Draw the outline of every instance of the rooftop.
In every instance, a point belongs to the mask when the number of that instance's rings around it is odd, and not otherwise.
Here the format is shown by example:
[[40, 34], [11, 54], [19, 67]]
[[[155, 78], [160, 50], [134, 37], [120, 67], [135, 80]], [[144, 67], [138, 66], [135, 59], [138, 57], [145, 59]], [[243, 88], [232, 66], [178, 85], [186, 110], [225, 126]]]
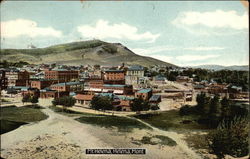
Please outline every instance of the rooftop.
[[111, 84], [105, 84], [102, 86], [107, 87], [125, 87], [125, 85]]
[[137, 92], [138, 93], [147, 93], [153, 90], [150, 88], [148, 89], [142, 89]]
[[162, 95], [154, 95], [148, 100], [151, 101], [158, 101], [161, 96]]
[[127, 69], [130, 71], [143, 71], [145, 69], [141, 66], [137, 65], [134, 65], [130, 67]]
[[73, 85], [84, 84], [80, 82], [67, 82], [65, 83], [60, 83], [52, 85], [53, 86], [61, 86], [70, 85], [68, 86]]

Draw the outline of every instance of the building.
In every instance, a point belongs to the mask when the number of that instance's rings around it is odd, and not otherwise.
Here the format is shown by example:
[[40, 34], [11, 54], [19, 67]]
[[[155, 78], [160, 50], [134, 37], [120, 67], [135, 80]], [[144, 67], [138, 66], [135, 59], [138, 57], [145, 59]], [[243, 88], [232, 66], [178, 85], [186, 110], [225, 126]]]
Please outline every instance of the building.
[[32, 88], [28, 87], [30, 88], [22, 88], [21, 90], [22, 96], [25, 96], [26, 95], [39, 97], [40, 95], [40, 91], [36, 88]]
[[55, 90], [61, 92], [65, 91], [68, 92], [76, 92], [83, 91], [84, 89], [84, 83], [80, 82], [67, 82], [63, 83], [59, 83], [51, 85], [50, 88], [51, 90]]
[[152, 89], [150, 88], [148, 89], [142, 89], [136, 92], [135, 93], [135, 98], [142, 98], [144, 100], [149, 100], [151, 98], [152, 94]]
[[61, 92], [53, 90], [51, 90], [51, 89], [47, 87], [48, 88], [45, 88], [41, 90], [40, 91], [40, 98], [59, 98], [65, 96], [69, 96], [69, 92]]
[[27, 71], [11, 70], [10, 71], [6, 71], [5, 76], [8, 80], [8, 87], [17, 86], [27, 86], [29, 82], [29, 73]]
[[161, 95], [152, 95], [149, 100], [150, 105], [158, 105], [161, 101]]
[[68, 70], [64, 69], [57, 69], [53, 70], [45, 70], [45, 79], [54, 80], [59, 80], [61, 82], [67, 82], [78, 79], [79, 77], [79, 71]]
[[106, 84], [125, 84], [125, 71], [121, 70], [106, 70], [103, 76], [104, 82]]
[[8, 84], [8, 80], [5, 75], [5, 70], [0, 70], [0, 90], [2, 90], [6, 89]]
[[136, 65], [129, 67], [127, 70], [125, 78], [125, 83], [129, 85], [135, 85], [140, 84], [144, 82], [144, 80], [142, 80], [144, 76], [144, 68], [141, 66]]
[[57, 83], [57, 81], [55, 80], [51, 80], [41, 79], [39, 80], [31, 81], [31, 85], [30, 83], [31, 88], [36, 88], [40, 90], [50, 86], [51, 85], [55, 83]]
[[103, 87], [103, 91], [106, 92], [111, 92], [115, 94], [120, 94], [129, 95], [133, 93], [133, 86], [131, 85], [126, 85], [110, 84], [104, 84]]
[[89, 105], [91, 101], [94, 96], [93, 94], [77, 94], [75, 97], [76, 101], [76, 105], [85, 105], [89, 106]]
[[189, 78], [188, 76], [177, 76], [176, 78], [176, 82], [181, 82], [179, 83], [186, 82], [193, 82], [193, 78]]

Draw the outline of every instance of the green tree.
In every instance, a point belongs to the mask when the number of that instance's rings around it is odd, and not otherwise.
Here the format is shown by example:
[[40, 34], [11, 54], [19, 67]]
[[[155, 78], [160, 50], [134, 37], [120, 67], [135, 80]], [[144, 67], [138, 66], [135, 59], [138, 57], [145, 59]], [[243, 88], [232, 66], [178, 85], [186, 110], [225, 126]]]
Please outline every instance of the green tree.
[[229, 124], [223, 122], [219, 125], [217, 129], [209, 133], [207, 139], [209, 147], [210, 147], [214, 154], [216, 154], [218, 158], [223, 158], [226, 154], [230, 155], [234, 157], [242, 157], [248, 155], [249, 151], [248, 146], [249, 148], [248, 137], [249, 127], [248, 122], [246, 118], [234, 118], [234, 120]]
[[212, 117], [219, 117], [221, 112], [221, 108], [219, 100], [220, 99], [218, 95], [216, 95], [210, 100], [209, 105], [209, 109], [210, 107], [209, 111], [209, 115]]
[[102, 96], [96, 95], [98, 96], [94, 96], [91, 102], [91, 108], [96, 110], [100, 110], [100, 109], [104, 111], [107, 110], [111, 110], [113, 109], [112, 100], [110, 97], [106, 96]]
[[221, 114], [222, 118], [226, 118], [230, 116], [230, 104], [229, 100], [225, 97], [220, 101], [221, 105]]
[[63, 97], [57, 98], [52, 101], [52, 103], [54, 106], [59, 105], [61, 105], [67, 107], [72, 107], [75, 103], [76, 101], [73, 97], [69, 96], [65, 96]]
[[31, 97], [30, 98], [30, 102], [33, 104], [35, 104], [39, 102], [38, 98], [40, 97], [36, 96], [33, 96]]
[[135, 98], [133, 101], [131, 108], [132, 111], [137, 111], [139, 113], [144, 110], [145, 111], [149, 110], [150, 108], [148, 101], [145, 101], [141, 98]]
[[209, 111], [209, 107], [210, 97], [207, 97], [205, 93], [203, 91], [201, 94], [197, 94], [196, 100], [197, 102], [197, 106], [201, 113], [202, 114], [204, 115], [208, 113]]

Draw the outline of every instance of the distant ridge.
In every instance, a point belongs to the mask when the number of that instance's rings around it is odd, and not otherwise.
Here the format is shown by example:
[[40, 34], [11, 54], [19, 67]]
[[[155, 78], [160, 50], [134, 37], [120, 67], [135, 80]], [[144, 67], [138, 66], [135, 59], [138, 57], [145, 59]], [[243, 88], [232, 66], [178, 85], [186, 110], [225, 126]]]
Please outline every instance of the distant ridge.
[[176, 65], [159, 60], [149, 57], [137, 55], [126, 47], [119, 43], [110, 43], [98, 40], [92, 40], [88, 41], [75, 42], [69, 43], [56, 45], [44, 48], [24, 49], [2, 49], [0, 55], [0, 60], [6, 60], [10, 62], [25, 61], [31, 63], [37, 64], [42, 63], [54, 63], [70, 65], [84, 65], [88, 64], [92, 65], [96, 64], [113, 66], [123, 63], [130, 65], [138, 64], [143, 66], [162, 65], [168, 66], [177, 67]]
[[191, 67], [193, 68], [199, 68], [213, 70], [217, 71], [220, 70], [234, 70], [245, 71], [249, 71], [249, 66], [247, 65], [234, 65], [230, 66], [214, 65], [202, 65], [198, 66]]

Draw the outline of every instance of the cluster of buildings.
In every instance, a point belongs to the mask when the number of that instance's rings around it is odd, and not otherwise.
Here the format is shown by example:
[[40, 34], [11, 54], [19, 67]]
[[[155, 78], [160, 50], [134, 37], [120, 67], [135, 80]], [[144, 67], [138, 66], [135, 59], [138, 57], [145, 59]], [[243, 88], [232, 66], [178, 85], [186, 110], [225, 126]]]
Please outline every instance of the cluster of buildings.
[[[243, 92], [241, 87], [234, 86], [230, 84], [219, 84], [214, 81], [207, 81], [195, 82], [194, 79], [187, 76], [177, 76], [176, 81], [172, 82], [168, 81], [166, 77], [159, 74], [157, 75], [150, 75], [150, 72], [160, 72], [183, 71], [179, 69], [186, 70], [183, 68], [171, 68], [158, 66], [150, 67], [146, 72], [144, 67], [138, 65], [128, 66], [123, 65], [115, 67], [109, 67], [97, 65], [92, 66], [88, 65], [84, 66], [71, 66], [51, 64], [42, 64], [38, 65], [27, 65], [21, 68], [0, 68], [0, 78], [1, 90], [5, 90], [9, 93], [18, 93], [22, 95], [29, 94], [35, 95], [41, 98], [58, 98], [64, 96], [73, 96], [76, 100], [76, 104], [82, 106], [89, 106], [92, 99], [95, 95], [111, 96], [115, 99], [114, 106], [115, 110], [130, 111], [132, 102], [134, 98], [142, 98], [148, 101], [152, 106], [157, 105], [163, 100], [171, 98], [176, 102], [180, 99], [180, 101], [188, 102], [193, 100], [193, 94], [201, 92], [205, 92], [211, 95], [215, 94], [219, 94], [222, 96], [226, 96], [231, 99], [240, 99], [249, 100], [249, 92]], [[178, 88], [168, 88], [169, 83], [176, 87], [176, 83], [184, 87]]]
[[147, 86], [148, 78], [144, 76], [144, 68], [141, 66], [129, 66], [125, 67], [124, 65], [116, 67], [102, 67], [97, 65], [93, 66], [78, 66], [80, 67], [72, 66], [65, 66], [47, 65], [43, 64], [39, 66], [35, 65], [27, 66], [23, 68], [19, 68], [1, 69], [0, 75], [1, 83], [1, 90], [6, 89], [8, 93], [21, 93], [23, 96], [27, 94], [39, 96], [41, 98], [58, 98], [64, 96], [73, 96], [76, 100], [76, 105], [88, 106], [95, 95], [111, 96], [119, 102], [115, 102], [114, 107], [118, 110], [129, 111], [134, 98], [142, 97], [145, 100], [150, 101], [154, 105], [161, 101], [159, 95], [157, 99], [153, 94], [153, 89]]

